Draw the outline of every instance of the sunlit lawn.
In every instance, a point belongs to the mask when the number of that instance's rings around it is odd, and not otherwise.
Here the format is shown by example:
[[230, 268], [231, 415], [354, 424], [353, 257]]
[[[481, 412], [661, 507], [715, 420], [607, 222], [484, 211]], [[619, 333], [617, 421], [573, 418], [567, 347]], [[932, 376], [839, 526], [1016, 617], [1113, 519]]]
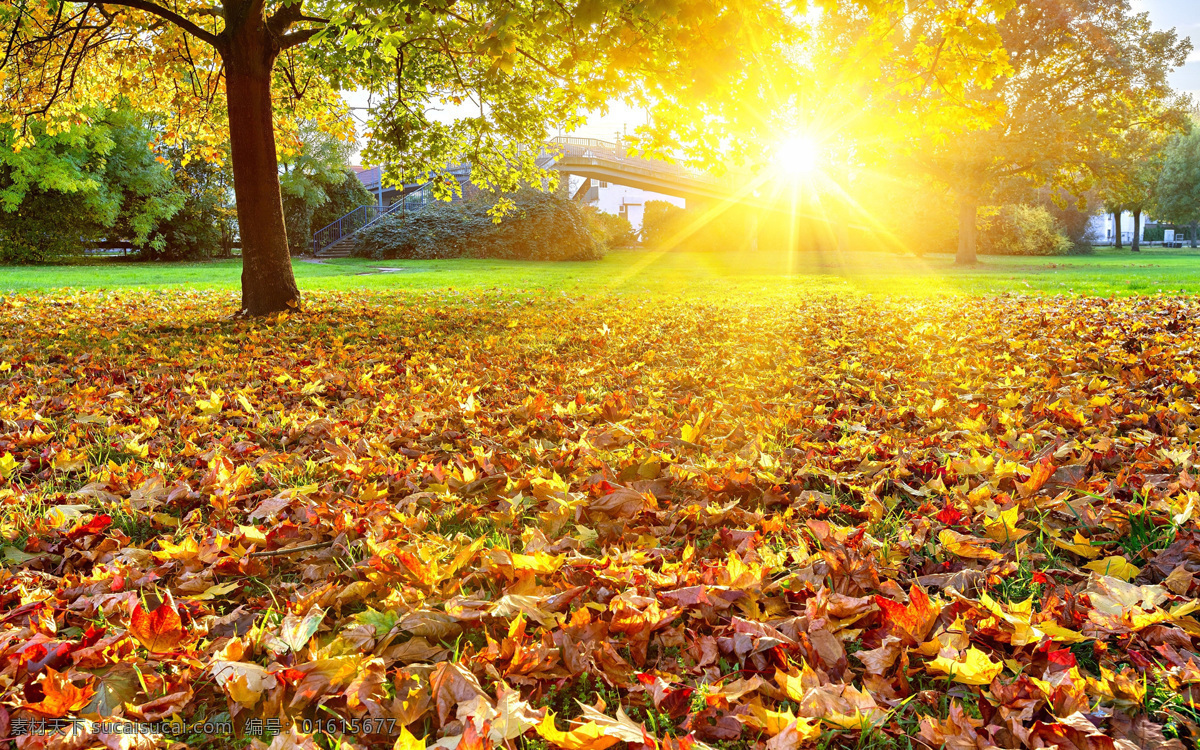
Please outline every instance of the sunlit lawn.
[[[674, 295], [703, 292], [756, 294], [803, 291], [921, 294], [965, 293], [980, 294], [1011, 292], [1110, 295], [1200, 292], [1200, 250], [1148, 249], [1136, 255], [1127, 250], [1102, 249], [1092, 255], [1046, 258], [988, 257], [975, 269], [954, 268], [951, 256], [935, 255], [918, 258], [879, 252], [818, 253], [713, 253], [621, 251], [595, 262], [569, 263], [484, 260], [375, 261], [339, 259], [320, 264], [297, 261], [293, 266], [303, 290], [400, 289], [428, 290], [445, 289], [475, 290], [492, 289], [561, 292], [571, 294], [642, 293]], [[82, 265], [0, 267], [0, 290], [193, 286], [197, 288], [238, 288], [241, 268], [239, 260], [198, 263], [141, 263], [111, 258]], [[382, 273], [381, 268], [403, 269]]]

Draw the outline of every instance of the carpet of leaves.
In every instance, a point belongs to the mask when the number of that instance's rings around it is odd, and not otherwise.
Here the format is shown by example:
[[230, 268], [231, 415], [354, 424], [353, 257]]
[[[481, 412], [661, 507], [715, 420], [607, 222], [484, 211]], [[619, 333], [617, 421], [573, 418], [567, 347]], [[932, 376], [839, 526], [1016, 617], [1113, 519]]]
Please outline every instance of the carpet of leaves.
[[748, 301], [579, 300], [479, 293], [310, 295], [305, 311], [267, 321], [222, 320], [237, 304], [227, 293], [11, 296], [0, 301], [0, 733], [20, 747], [533, 748], [1063, 748], [1071, 750], [1190, 746], [1200, 734], [1197, 572], [1198, 302], [1186, 298], [886, 300], [862, 297]]

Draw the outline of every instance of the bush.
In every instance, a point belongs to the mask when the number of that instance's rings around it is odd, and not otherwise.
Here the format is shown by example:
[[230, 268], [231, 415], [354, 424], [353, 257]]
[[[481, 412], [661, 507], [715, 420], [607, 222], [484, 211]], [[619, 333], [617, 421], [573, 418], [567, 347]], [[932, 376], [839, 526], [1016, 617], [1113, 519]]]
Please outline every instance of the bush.
[[526, 189], [507, 197], [516, 205], [499, 223], [495, 223], [488, 212], [496, 203], [496, 197], [483, 195], [457, 203], [433, 203], [418, 211], [394, 213], [360, 233], [354, 252], [355, 256], [379, 259], [429, 259], [462, 257], [537, 260], [588, 260], [601, 258], [605, 249], [579, 206], [568, 199], [530, 189]]
[[123, 240], [137, 247], [158, 242], [153, 230], [178, 212], [185, 198], [174, 185], [171, 173], [148, 146], [155, 136], [143, 116], [128, 109], [103, 109], [94, 111], [91, 121], [52, 132], [42, 122], [31, 123], [32, 144], [18, 150], [12, 146], [16, 131], [0, 129], [0, 263], [42, 262], [57, 256], [77, 254], [103, 240]]
[[625, 216], [611, 214], [603, 212], [592, 206], [583, 206], [583, 212], [589, 223], [592, 232], [606, 248], [623, 247], [629, 247], [637, 244], [638, 237], [631, 224]]
[[641, 232], [641, 239], [644, 245], [651, 247], [661, 247], [669, 242], [683, 229], [688, 217], [687, 210], [666, 201], [649, 200], [645, 202]]
[[980, 216], [980, 251], [985, 254], [1003, 255], [1042, 256], [1068, 254], [1074, 246], [1059, 224], [1045, 207], [1020, 204], [1010, 204], [999, 208], [991, 207], [982, 210]]
[[788, 247], [792, 239], [788, 220], [778, 221], [778, 214], [766, 213], [742, 206], [728, 207], [715, 214], [705, 207], [681, 208], [665, 201], [646, 201], [640, 238], [645, 246], [659, 249], [708, 252], [748, 249], [751, 244], [750, 221], [753, 214], [758, 214], [757, 239], [760, 248]]

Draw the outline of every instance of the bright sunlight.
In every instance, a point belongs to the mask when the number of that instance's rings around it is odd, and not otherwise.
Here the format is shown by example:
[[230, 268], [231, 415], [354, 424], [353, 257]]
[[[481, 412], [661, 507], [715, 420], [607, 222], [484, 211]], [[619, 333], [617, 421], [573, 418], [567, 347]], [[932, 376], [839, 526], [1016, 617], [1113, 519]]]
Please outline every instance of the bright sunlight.
[[781, 173], [797, 178], [811, 177], [821, 169], [823, 153], [820, 144], [810, 135], [802, 133], [795, 133], [782, 140], [776, 150], [778, 168]]

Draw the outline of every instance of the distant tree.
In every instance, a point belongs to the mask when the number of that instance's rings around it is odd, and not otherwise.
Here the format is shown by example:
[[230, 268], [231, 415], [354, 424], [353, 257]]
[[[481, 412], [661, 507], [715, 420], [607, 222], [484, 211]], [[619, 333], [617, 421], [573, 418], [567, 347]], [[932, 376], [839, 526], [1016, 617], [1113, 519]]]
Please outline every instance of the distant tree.
[[101, 240], [124, 240], [135, 246], [150, 244], [161, 247], [163, 239], [152, 235], [159, 224], [175, 215], [184, 203], [183, 193], [176, 188], [165, 159], [146, 148], [155, 136], [142, 117], [126, 108], [90, 112], [87, 122], [55, 130], [40, 122], [33, 125], [25, 147], [13, 149], [17, 134], [10, 130], [0, 130], [0, 260], [36, 262], [55, 256], [81, 253], [84, 248]]
[[193, 157], [192, 148], [173, 146], [161, 149], [170, 166], [175, 186], [183, 194], [183, 203], [179, 211], [169, 221], [161, 223], [154, 234], [162, 240], [149, 242], [141, 249], [140, 256], [155, 260], [180, 260], [230, 256], [237, 231], [236, 213], [233, 208], [232, 174], [227, 160], [207, 160]]
[[334, 221], [361, 206], [377, 204], [378, 198], [365, 187], [352, 170], [343, 168], [338, 180], [330, 182], [323, 188], [328, 200], [314, 208], [309, 231], [310, 235]]
[[[1156, 128], [1134, 127], [1120, 137], [1120, 147], [1102, 168], [1101, 194], [1105, 208], [1116, 216], [1116, 247], [1122, 247], [1120, 216], [1125, 211], [1132, 213], [1134, 222], [1131, 245], [1132, 252], [1140, 252], [1142, 215], [1156, 205], [1157, 191], [1173, 121], [1165, 118]], [[1174, 121], [1182, 127], [1182, 119]]]
[[314, 213], [318, 207], [329, 201], [329, 191], [332, 185], [340, 185], [347, 180], [347, 165], [354, 148], [354, 142], [327, 133], [313, 121], [300, 122], [280, 157], [280, 183], [289, 243], [292, 255], [309, 251]]
[[[978, 211], [1004, 182], [1015, 177], [1079, 194], [1116, 162], [1112, 156], [1131, 146], [1122, 135], [1137, 127], [1151, 134], [1180, 117], [1179, 104], [1168, 83], [1167, 74], [1184, 63], [1192, 45], [1173, 31], [1155, 31], [1147, 13], [1132, 13], [1129, 0], [1028, 0], [1017, 4], [996, 22], [1007, 57], [1007, 72], [990, 81], [965, 87], [961, 97], [950, 97], [924, 87], [914, 88], [907, 101], [914, 111], [937, 114], [907, 140], [908, 158], [898, 163], [927, 172], [952, 189], [959, 205], [957, 263], [970, 264], [976, 261]], [[953, 48], [957, 29], [944, 27], [936, 35], [921, 27], [922, 43]], [[960, 132], [950, 130], [945, 123], [958, 116], [969, 126]]]
[[1191, 248], [1197, 247], [1197, 232], [1200, 227], [1200, 128], [1193, 127], [1172, 139], [1165, 152], [1157, 189], [1156, 213], [1161, 218], [1177, 225], [1188, 225]]

